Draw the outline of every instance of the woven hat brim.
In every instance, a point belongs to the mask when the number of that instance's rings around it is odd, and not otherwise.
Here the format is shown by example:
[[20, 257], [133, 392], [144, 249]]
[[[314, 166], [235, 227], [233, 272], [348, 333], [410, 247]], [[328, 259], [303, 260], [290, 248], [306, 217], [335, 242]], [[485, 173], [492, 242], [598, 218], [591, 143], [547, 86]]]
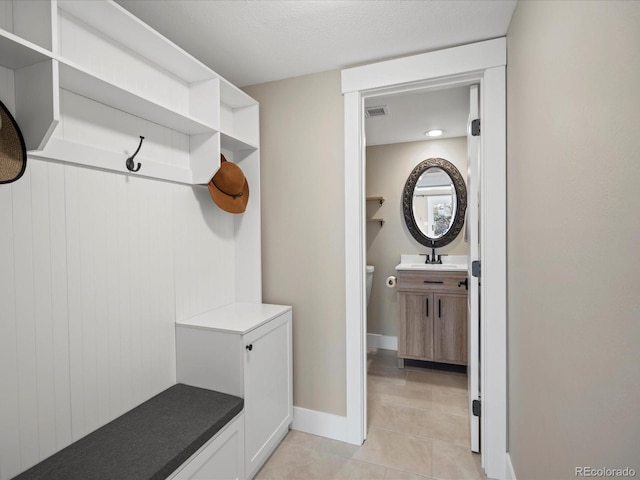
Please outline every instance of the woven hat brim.
[[24, 173], [26, 169], [27, 156], [25, 143], [21, 132], [15, 120], [4, 104], [0, 101], [0, 184], [10, 183], [19, 179]]

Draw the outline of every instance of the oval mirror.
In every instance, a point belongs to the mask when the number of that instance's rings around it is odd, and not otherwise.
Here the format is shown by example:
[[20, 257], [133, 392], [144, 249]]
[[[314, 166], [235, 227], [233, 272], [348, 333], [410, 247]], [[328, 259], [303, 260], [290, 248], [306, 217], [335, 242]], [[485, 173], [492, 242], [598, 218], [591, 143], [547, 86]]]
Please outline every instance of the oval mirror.
[[431, 158], [423, 161], [415, 167], [407, 179], [403, 194], [403, 211], [406, 225], [409, 231], [415, 239], [423, 245], [433, 248], [438, 248], [446, 245], [455, 239], [460, 232], [464, 223], [466, 208], [467, 204], [465, 183], [458, 169], [450, 162], [441, 158]]

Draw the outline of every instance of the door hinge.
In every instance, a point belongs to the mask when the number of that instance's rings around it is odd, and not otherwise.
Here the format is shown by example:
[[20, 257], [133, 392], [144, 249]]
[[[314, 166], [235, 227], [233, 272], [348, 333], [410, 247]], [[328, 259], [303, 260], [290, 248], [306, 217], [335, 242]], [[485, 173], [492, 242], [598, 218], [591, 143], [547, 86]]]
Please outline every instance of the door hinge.
[[472, 270], [472, 275], [475, 277], [480, 278], [481, 276], [481, 264], [480, 260], [474, 260], [476, 261], [472, 261], [472, 266], [471, 264]]
[[471, 135], [474, 136], [480, 136], [480, 119], [476, 119], [471, 122]]
[[475, 416], [480, 417], [481, 415], [481, 401], [479, 400], [473, 400], [472, 403], [472, 414]]

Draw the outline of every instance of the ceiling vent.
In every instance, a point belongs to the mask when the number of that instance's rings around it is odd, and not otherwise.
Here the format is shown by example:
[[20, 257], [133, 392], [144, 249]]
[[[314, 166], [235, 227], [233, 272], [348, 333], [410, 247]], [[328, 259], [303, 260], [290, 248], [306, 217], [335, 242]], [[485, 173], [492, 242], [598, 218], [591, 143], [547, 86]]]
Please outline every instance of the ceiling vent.
[[365, 109], [365, 114], [366, 118], [382, 116], [385, 116], [389, 114], [387, 105], [383, 105], [379, 106], [375, 106], [367, 107]]

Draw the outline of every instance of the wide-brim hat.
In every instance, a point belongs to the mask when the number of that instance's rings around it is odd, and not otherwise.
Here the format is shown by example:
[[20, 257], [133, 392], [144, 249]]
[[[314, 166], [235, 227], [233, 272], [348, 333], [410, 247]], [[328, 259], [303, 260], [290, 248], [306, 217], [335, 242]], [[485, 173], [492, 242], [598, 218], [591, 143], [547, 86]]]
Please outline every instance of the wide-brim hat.
[[230, 213], [244, 213], [249, 197], [249, 188], [248, 183], [240, 167], [230, 162], [221, 154], [221, 164], [218, 170], [208, 184], [208, 189], [211, 196], [215, 203], [222, 209]]
[[4, 104], [0, 101], [0, 184], [10, 183], [19, 179], [24, 173], [26, 168], [27, 156], [25, 143], [21, 132], [15, 120]]

